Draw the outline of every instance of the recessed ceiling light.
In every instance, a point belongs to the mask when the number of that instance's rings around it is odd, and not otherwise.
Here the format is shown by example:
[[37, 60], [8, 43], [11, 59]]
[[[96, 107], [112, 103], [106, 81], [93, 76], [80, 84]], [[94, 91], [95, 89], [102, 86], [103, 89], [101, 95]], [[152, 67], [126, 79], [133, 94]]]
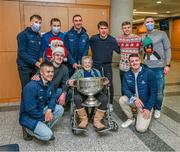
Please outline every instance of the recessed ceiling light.
[[133, 20], [133, 23], [138, 22], [144, 21], [144, 18], [139, 19]]
[[170, 11], [166, 11], [166, 13], [172, 13]]
[[134, 13], [136, 10], [137, 9], [133, 9]]
[[157, 4], [161, 4], [163, 2], [161, 1], [156, 1]]
[[146, 14], [155, 15], [159, 13], [156, 12], [149, 12], [137, 11], [133, 11], [133, 14]]

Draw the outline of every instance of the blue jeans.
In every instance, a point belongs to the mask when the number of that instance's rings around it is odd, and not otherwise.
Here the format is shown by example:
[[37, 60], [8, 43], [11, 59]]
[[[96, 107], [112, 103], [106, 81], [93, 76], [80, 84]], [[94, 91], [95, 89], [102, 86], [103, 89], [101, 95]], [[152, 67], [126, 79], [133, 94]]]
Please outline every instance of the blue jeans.
[[[46, 141], [50, 140], [53, 135], [53, 133], [51, 129], [60, 119], [62, 116], [64, 112], [64, 108], [60, 105], [56, 105], [55, 109], [53, 113], [53, 120], [49, 122], [44, 122], [38, 121], [38, 122], [34, 130], [34, 132], [28, 129], [26, 129], [29, 134], [36, 137], [37, 139], [41, 140]], [[47, 111], [48, 107], [45, 107], [44, 110], [44, 114]]]
[[165, 79], [164, 78], [164, 67], [160, 68], [151, 68], [151, 70], [155, 73], [157, 81], [158, 87], [158, 92], [157, 99], [154, 106], [154, 109], [161, 110], [161, 108], [164, 96]]

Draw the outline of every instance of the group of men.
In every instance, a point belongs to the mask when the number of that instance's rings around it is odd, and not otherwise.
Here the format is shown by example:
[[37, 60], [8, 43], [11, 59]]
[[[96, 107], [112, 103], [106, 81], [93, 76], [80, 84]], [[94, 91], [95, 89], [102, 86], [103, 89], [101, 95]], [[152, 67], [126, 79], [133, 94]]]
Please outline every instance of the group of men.
[[[54, 136], [51, 128], [58, 122], [62, 115], [64, 110], [63, 106], [65, 103], [68, 92], [68, 85], [72, 85], [71, 80], [77, 78], [77, 72], [81, 77], [104, 76], [108, 78], [110, 86], [110, 108], [112, 111], [113, 99], [113, 89], [112, 56], [114, 51], [120, 54], [120, 73], [122, 97], [119, 100], [120, 106], [127, 116], [128, 120], [122, 124], [123, 129], [136, 122], [131, 111], [131, 106], [135, 105], [138, 110], [136, 125], [136, 129], [141, 132], [146, 131], [150, 122], [153, 110], [155, 110], [154, 117], [159, 118], [163, 99], [164, 81], [164, 75], [168, 74], [170, 65], [171, 53], [169, 41], [165, 32], [154, 29], [154, 19], [150, 16], [144, 19], [147, 32], [144, 36], [140, 37], [132, 33], [132, 27], [131, 23], [127, 21], [122, 23], [122, 28], [123, 34], [116, 39], [109, 34], [108, 23], [105, 21], [99, 21], [98, 26], [99, 34], [93, 35], [90, 40], [85, 28], [82, 25], [82, 16], [77, 14], [73, 16], [73, 27], [65, 34], [61, 32], [61, 21], [57, 18], [52, 18], [50, 22], [51, 30], [43, 35], [40, 34], [42, 18], [38, 15], [34, 15], [30, 17], [30, 26], [17, 35], [18, 45], [18, 51], [17, 64], [22, 87], [20, 114], [19, 121], [23, 128], [23, 136], [25, 140], [32, 140], [33, 136], [41, 140], [53, 140]], [[106, 127], [101, 122], [107, 107], [107, 97], [100, 93], [98, 96], [101, 103], [96, 112], [94, 120], [94, 126], [98, 129], [103, 129]], [[85, 97], [77, 95], [74, 98], [80, 120], [79, 128], [86, 128], [88, 120], [84, 109], [81, 105]], [[144, 54], [144, 61], [147, 66], [141, 65], [140, 54]], [[90, 45], [92, 53], [92, 59], [87, 56]], [[82, 61], [83, 72], [79, 70], [81, 61]]]
[[[168, 74], [170, 70], [171, 53], [170, 44], [167, 34], [163, 31], [157, 30], [154, 29], [155, 23], [153, 16], [149, 16], [144, 19], [144, 24], [147, 31], [142, 37], [132, 34], [132, 28], [130, 22], [122, 22], [122, 28], [123, 34], [119, 37], [117, 39], [121, 52], [120, 66], [121, 88], [122, 94], [123, 96], [119, 98], [119, 103], [122, 109], [128, 118], [121, 126], [125, 128], [135, 123], [135, 119], [131, 110], [132, 105], [133, 106], [137, 107], [137, 112], [136, 129], [140, 132], [144, 132], [147, 130], [150, 123], [153, 110], [154, 110], [154, 118], [159, 118], [164, 95], [164, 88], [165, 84], [164, 80], [164, 76]], [[141, 65], [140, 54], [143, 54], [144, 64], [145, 65]]]

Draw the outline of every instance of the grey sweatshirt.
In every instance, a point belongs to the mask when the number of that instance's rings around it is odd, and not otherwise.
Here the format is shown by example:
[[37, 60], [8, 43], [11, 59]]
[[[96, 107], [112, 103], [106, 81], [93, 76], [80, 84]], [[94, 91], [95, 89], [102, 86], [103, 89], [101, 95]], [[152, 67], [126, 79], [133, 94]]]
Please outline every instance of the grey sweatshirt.
[[161, 67], [165, 67], [163, 66], [168, 63], [169, 64], [171, 60], [171, 52], [170, 43], [166, 33], [163, 31], [158, 30], [154, 31], [150, 33], [146, 34], [142, 36], [142, 42], [143, 40], [144, 39], [146, 35], [152, 39], [153, 43], [153, 49], [154, 53], [151, 55], [149, 61], [146, 57], [146, 54], [144, 60], [144, 61], [147, 66], [151, 68]]
[[54, 85], [55, 89], [60, 88], [62, 88], [62, 91], [65, 92], [67, 91], [68, 87], [66, 86], [66, 82], [69, 78], [68, 72], [68, 68], [63, 64], [61, 64], [60, 67], [55, 68], [57, 67], [55, 67], [54, 73], [54, 77], [52, 81], [52, 82]]

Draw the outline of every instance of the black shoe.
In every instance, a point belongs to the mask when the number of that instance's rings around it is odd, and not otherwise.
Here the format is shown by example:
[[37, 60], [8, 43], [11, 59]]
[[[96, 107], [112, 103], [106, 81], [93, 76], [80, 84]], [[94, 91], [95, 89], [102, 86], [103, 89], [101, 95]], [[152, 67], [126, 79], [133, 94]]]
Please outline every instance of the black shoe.
[[23, 139], [27, 141], [29, 141], [33, 139], [33, 137], [27, 132], [25, 127], [22, 127], [23, 135]]
[[51, 141], [55, 140], [55, 136], [53, 134], [49, 140], [50, 141]]
[[69, 111], [70, 109], [70, 102], [68, 101], [67, 100], [64, 106], [64, 111]]

